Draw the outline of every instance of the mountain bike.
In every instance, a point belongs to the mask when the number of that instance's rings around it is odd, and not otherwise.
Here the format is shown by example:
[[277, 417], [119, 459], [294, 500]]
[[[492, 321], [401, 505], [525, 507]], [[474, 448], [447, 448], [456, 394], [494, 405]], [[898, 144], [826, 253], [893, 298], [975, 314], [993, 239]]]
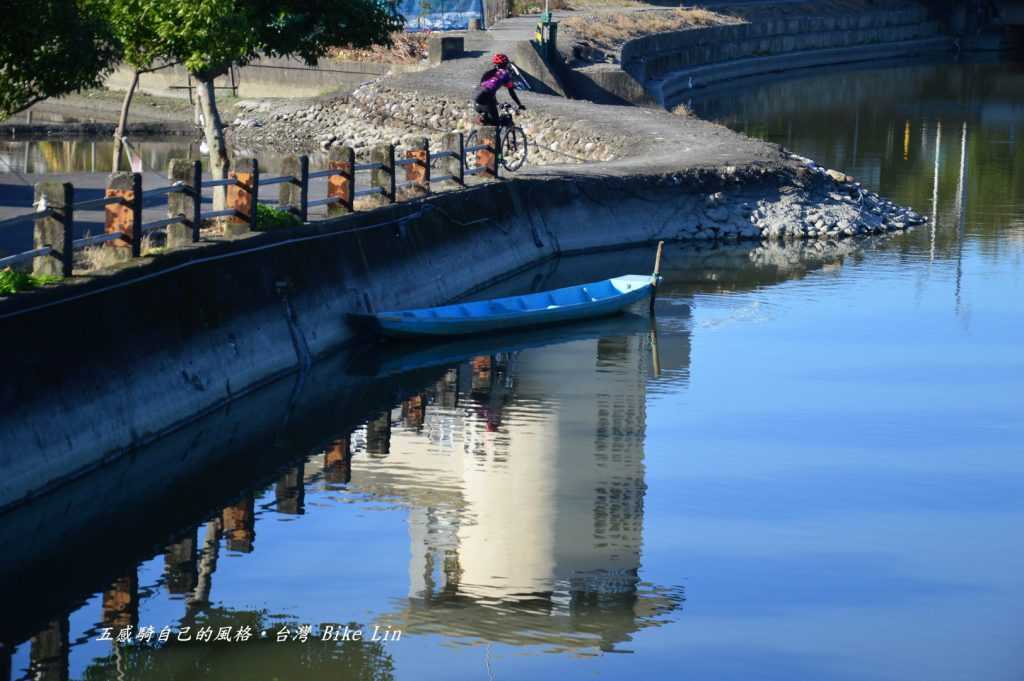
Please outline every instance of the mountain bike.
[[[522, 127], [515, 124], [514, 115], [515, 107], [507, 103], [503, 103], [498, 107], [502, 110], [496, 128], [498, 160], [503, 167], [510, 172], [514, 172], [521, 168], [526, 162], [528, 153], [528, 139]], [[465, 139], [465, 147], [471, 147], [480, 143], [477, 129], [473, 130]], [[466, 165], [475, 165], [475, 153], [468, 156], [471, 162]]]

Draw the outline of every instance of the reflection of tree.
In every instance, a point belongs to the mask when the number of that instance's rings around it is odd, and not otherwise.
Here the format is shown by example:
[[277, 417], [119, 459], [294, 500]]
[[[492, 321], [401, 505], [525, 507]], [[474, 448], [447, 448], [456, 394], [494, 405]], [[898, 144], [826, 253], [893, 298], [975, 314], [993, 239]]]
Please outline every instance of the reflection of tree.
[[[217, 643], [196, 642], [180, 643], [174, 641], [163, 645], [132, 645], [116, 648], [107, 656], [95, 658], [82, 675], [86, 681], [113, 679], [143, 679], [150, 681], [181, 678], [267, 680], [288, 679], [346, 681], [388, 681], [394, 678], [394, 662], [382, 643], [369, 641], [323, 641], [311, 635], [307, 642], [276, 642], [275, 633], [283, 624], [266, 622], [264, 612], [234, 611], [210, 608], [195, 623], [192, 631], [201, 626], [210, 626], [216, 632], [219, 627], [232, 627], [233, 632], [246, 625], [257, 634], [247, 642]], [[260, 638], [259, 631], [268, 630], [267, 638]], [[354, 623], [349, 623], [350, 629], [362, 628]]]

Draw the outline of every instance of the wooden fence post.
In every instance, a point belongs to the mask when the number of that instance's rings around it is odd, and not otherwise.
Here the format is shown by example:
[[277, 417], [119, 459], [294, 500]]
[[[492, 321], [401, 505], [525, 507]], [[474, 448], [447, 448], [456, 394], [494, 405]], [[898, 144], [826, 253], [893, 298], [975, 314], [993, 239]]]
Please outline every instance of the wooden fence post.
[[418, 189], [424, 194], [429, 195], [431, 178], [429, 139], [425, 137], [411, 137], [406, 139], [406, 159], [414, 160], [415, 163], [405, 165], [405, 178], [407, 182], [414, 182], [416, 186], [409, 188]]
[[236, 215], [229, 217], [225, 224], [225, 235], [233, 236], [243, 234], [255, 228], [257, 209], [259, 169], [257, 159], [239, 159], [229, 176], [237, 180], [237, 184], [227, 186], [227, 208], [237, 211]]
[[486, 145], [487, 148], [476, 150], [477, 165], [485, 169], [481, 171], [480, 175], [487, 177], [494, 178], [498, 178], [498, 155], [497, 138], [498, 128], [494, 126], [482, 126], [479, 130], [478, 136], [479, 144]]
[[73, 254], [73, 214], [74, 192], [72, 184], [49, 181], [44, 181], [35, 184], [34, 194], [35, 204], [45, 198], [46, 205], [53, 210], [54, 214], [35, 221], [33, 233], [33, 248], [39, 248], [49, 245], [53, 251], [50, 255], [33, 258], [33, 274], [37, 276], [59, 276], [68, 277], [72, 276]]
[[387, 411], [374, 420], [368, 422], [366, 426], [365, 447], [367, 454], [381, 458], [390, 453], [390, 443], [392, 431], [391, 412]]
[[280, 207], [301, 216], [302, 191], [301, 182], [301, 160], [295, 156], [287, 156], [281, 162], [281, 174], [285, 176], [292, 176], [296, 180], [280, 183], [279, 188], [278, 202]]
[[[167, 226], [167, 239], [166, 244], [168, 248], [174, 248], [198, 241], [196, 224], [198, 211], [197, 204], [201, 201], [194, 193], [179, 192], [168, 194], [168, 217], [183, 216], [182, 222], [172, 224]], [[171, 183], [181, 182], [185, 188], [194, 191], [196, 187], [196, 163], [183, 159], [172, 159], [169, 164], [168, 178]], [[201, 190], [201, 178], [198, 184]]]
[[[127, 172], [117, 172], [110, 175], [105, 193], [106, 197], [120, 197], [124, 203], [109, 204], [105, 208], [105, 233], [121, 232], [125, 237], [104, 243], [104, 248], [113, 248], [118, 255], [125, 258], [132, 257], [141, 252], [141, 196], [136, 200], [136, 192], [141, 193], [141, 175]], [[136, 213], [140, 221], [136, 224]], [[137, 202], [140, 210], [135, 209]], [[137, 177], [140, 183], [136, 187]]]
[[341, 483], [346, 484], [351, 481], [351, 459], [350, 440], [349, 435], [334, 441], [331, 448], [325, 452], [323, 466], [324, 480], [330, 483]]
[[455, 157], [449, 156], [444, 157], [442, 164], [442, 168], [445, 174], [450, 175], [452, 179], [450, 181], [455, 183], [460, 186], [464, 186], [464, 172], [465, 168], [464, 147], [464, 134], [460, 132], [445, 134], [443, 140], [444, 150], [455, 154]]
[[352, 147], [333, 147], [328, 154], [328, 169], [338, 171], [338, 174], [328, 176], [327, 197], [339, 197], [339, 202], [328, 204], [327, 215], [331, 217], [351, 213], [354, 209], [355, 178], [354, 174], [355, 154]]
[[222, 512], [222, 519], [226, 541], [229, 550], [245, 553], [252, 553], [255, 534], [254, 499], [252, 493], [246, 493], [238, 503], [224, 508]]
[[379, 206], [395, 202], [395, 162], [394, 146], [389, 144], [373, 146], [370, 151], [370, 163], [381, 163], [383, 168], [371, 170], [371, 187], [379, 187], [384, 191], [370, 196], [371, 203]]

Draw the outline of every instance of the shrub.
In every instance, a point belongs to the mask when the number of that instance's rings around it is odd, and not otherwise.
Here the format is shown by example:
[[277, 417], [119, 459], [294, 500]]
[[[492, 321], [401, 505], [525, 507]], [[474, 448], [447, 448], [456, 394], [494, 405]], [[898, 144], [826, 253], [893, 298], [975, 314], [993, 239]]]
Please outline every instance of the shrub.
[[260, 231], [268, 231], [293, 227], [301, 226], [302, 223], [298, 216], [286, 210], [263, 204], [258, 204], [257, 209], [257, 229]]
[[22, 291], [31, 289], [61, 281], [61, 277], [53, 276], [36, 276], [8, 267], [0, 271], [0, 295], [8, 295]]

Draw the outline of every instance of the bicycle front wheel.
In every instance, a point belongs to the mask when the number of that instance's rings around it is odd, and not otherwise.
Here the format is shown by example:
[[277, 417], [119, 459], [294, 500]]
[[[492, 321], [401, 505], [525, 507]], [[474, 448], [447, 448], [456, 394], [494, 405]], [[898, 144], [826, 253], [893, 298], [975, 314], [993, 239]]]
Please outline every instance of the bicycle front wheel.
[[515, 172], [526, 163], [528, 152], [528, 140], [521, 126], [515, 126], [503, 130], [501, 142], [501, 164], [508, 171]]

